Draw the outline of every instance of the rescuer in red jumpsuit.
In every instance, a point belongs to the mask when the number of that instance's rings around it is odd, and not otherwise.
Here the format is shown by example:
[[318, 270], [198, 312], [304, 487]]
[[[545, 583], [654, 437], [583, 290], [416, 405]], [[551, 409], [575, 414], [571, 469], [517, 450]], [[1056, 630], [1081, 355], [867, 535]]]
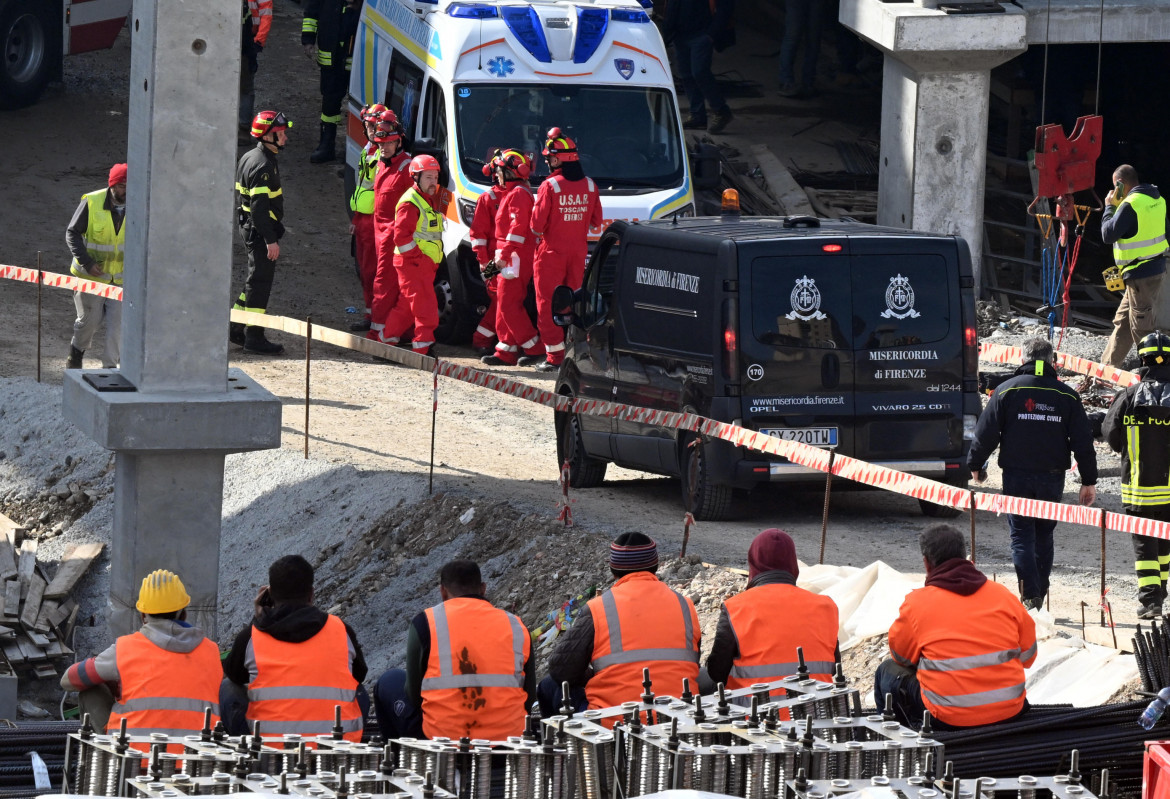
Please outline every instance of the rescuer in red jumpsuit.
[[367, 142], [360, 155], [355, 180], [355, 187], [350, 199], [351, 221], [355, 257], [362, 289], [365, 315], [363, 321], [349, 325], [352, 332], [367, 332], [371, 326], [370, 322], [374, 279], [376, 273], [377, 259], [374, 229], [374, 182], [380, 162], [379, 147], [375, 139], [379, 123], [385, 114], [389, 114], [393, 122], [397, 123], [395, 115], [379, 102], [361, 109], [360, 115]]
[[429, 355], [434, 342], [434, 332], [439, 320], [437, 299], [433, 287], [435, 275], [444, 253], [442, 237], [443, 216], [437, 206], [439, 163], [433, 156], [423, 154], [411, 160], [408, 171], [413, 183], [402, 195], [397, 204], [393, 229], [394, 267], [398, 275], [399, 297], [387, 318], [382, 333], [384, 343], [397, 344], [405, 332], [413, 325], [414, 333], [411, 348], [416, 354]]
[[482, 357], [481, 362], [490, 365], [523, 365], [536, 364], [543, 352], [539, 336], [528, 315], [524, 303], [533, 274], [534, 238], [531, 228], [534, 199], [527, 180], [531, 170], [527, 157], [517, 150], [505, 150], [499, 157], [495, 169], [498, 183], [503, 184], [504, 192], [496, 217], [495, 233], [496, 247], [494, 260], [500, 269], [497, 288], [496, 332], [499, 340], [494, 353]]
[[535, 203], [531, 230], [539, 237], [534, 266], [534, 282], [537, 310], [537, 322], [547, 358], [535, 367], [540, 371], [558, 370], [565, 356], [564, 331], [553, 322], [551, 312], [551, 296], [558, 285], [569, 285], [574, 291], [581, 288], [586, 264], [589, 227], [600, 227], [603, 219], [599, 193], [592, 179], [585, 176], [579, 161], [576, 143], [555, 127], [549, 130], [543, 153], [550, 168], [550, 175], [540, 186]]
[[396, 117], [391, 120], [384, 118], [379, 124], [374, 139], [381, 147], [381, 159], [374, 185], [375, 200], [373, 217], [376, 255], [376, 266], [371, 305], [371, 328], [366, 338], [386, 342], [383, 332], [387, 317], [398, 301], [399, 291], [397, 271], [394, 267], [394, 254], [393, 231], [397, 204], [404, 192], [413, 184], [408, 169], [411, 159], [410, 154], [402, 151], [403, 139]]
[[496, 215], [505, 189], [495, 174], [502, 151], [497, 149], [491, 160], [483, 168], [483, 174], [492, 179], [492, 187], [480, 194], [475, 207], [470, 232], [470, 242], [483, 276], [489, 299], [488, 305], [473, 335], [472, 344], [479, 355], [487, 355], [493, 353], [496, 336], [497, 293], [498, 269], [492, 260], [496, 249], [495, 228]]

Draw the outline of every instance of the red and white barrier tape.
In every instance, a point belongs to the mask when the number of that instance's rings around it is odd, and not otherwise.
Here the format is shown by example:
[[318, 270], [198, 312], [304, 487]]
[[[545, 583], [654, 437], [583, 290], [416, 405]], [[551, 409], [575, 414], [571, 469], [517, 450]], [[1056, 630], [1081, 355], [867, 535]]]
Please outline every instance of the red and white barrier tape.
[[[609, 417], [693, 432], [750, 449], [786, 458], [791, 462], [822, 472], [829, 470], [829, 451], [797, 442], [785, 440], [692, 414], [664, 411], [597, 400], [584, 400], [561, 395], [513, 379], [439, 359], [435, 362], [394, 347], [380, 345], [380, 357], [565, 412]], [[1170, 523], [1082, 506], [1049, 502], [997, 494], [975, 492], [838, 454], [831, 465], [834, 475], [899, 494], [969, 511], [973, 496], [977, 510], [1034, 517], [1089, 526], [1100, 526], [1103, 512], [1106, 529], [1170, 539]], [[1069, 369], [1125, 386], [1137, 380], [1138, 375], [1060, 352], [1057, 363]], [[121, 288], [56, 273], [43, 273], [45, 285], [72, 288], [121, 300]], [[992, 362], [1020, 363], [1020, 348], [985, 343], [980, 346], [980, 356]], [[247, 313], [246, 322], [304, 334], [303, 323], [281, 317]], [[0, 277], [36, 283], [36, 271], [0, 264]], [[314, 325], [313, 338], [333, 334], [334, 340], [340, 333]], [[371, 342], [363, 342], [366, 350]]]

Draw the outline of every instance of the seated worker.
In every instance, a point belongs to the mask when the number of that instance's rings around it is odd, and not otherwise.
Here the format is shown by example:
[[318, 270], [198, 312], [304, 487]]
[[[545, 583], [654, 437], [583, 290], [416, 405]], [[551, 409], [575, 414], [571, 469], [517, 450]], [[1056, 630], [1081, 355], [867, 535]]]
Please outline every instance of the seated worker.
[[374, 703], [380, 727], [385, 738], [424, 737], [470, 738], [500, 741], [524, 732], [527, 708], [535, 698], [535, 666], [529, 633], [518, 617], [493, 606], [486, 598], [486, 587], [476, 562], [456, 559], [444, 565], [439, 574], [440, 603], [414, 616], [407, 633], [406, 669], [390, 669], [381, 675], [374, 692]]
[[354, 631], [340, 619], [313, 606], [314, 568], [300, 555], [286, 555], [277, 560], [268, 568], [269, 584], [260, 588], [254, 603], [254, 620], [238, 634], [228, 658], [224, 661], [220, 700], [225, 728], [232, 735], [249, 733], [253, 722], [259, 720], [261, 736], [274, 737], [291, 734], [309, 736], [333, 733], [336, 705], [341, 707], [342, 732], [346, 740], [360, 741], [369, 700], [361, 683], [368, 670]]
[[611, 544], [609, 563], [615, 582], [609, 590], [587, 602], [588, 613], [582, 613], [560, 637], [549, 661], [549, 675], [537, 686], [542, 715], [552, 715], [560, 710], [562, 682], [569, 682], [575, 709], [612, 707], [627, 701], [640, 701], [644, 668], [649, 668], [653, 693], [677, 696], [682, 693], [682, 679], [689, 679], [693, 691], [698, 689], [699, 657], [701, 630], [692, 600], [665, 585], [656, 576], [659, 560], [655, 542], [641, 532], [625, 532]]
[[220, 656], [218, 646], [185, 620], [190, 598], [178, 575], [160, 568], [143, 579], [136, 607], [141, 613], [143, 625], [136, 633], [118, 637], [114, 644], [96, 656], [70, 666], [59, 682], [65, 691], [78, 691], [81, 713], [89, 713], [95, 729], [118, 733], [121, 718], [126, 717], [130, 735], [148, 735], [156, 732], [171, 735], [190, 735], [203, 729], [206, 708], [212, 708], [212, 726], [219, 720]]
[[967, 559], [963, 533], [949, 524], [934, 524], [919, 535], [926, 573], [926, 586], [909, 592], [889, 633], [890, 658], [882, 662], [875, 673], [874, 700], [879, 709], [884, 707], [886, 694], [893, 694], [894, 712], [902, 724], [918, 728], [927, 709], [942, 729], [980, 726], [1014, 718], [1027, 710], [1024, 670], [1033, 663], [1037, 652], [1034, 621], [1010, 589], [989, 580]]
[[831, 683], [836, 662], [840, 659], [837, 641], [839, 623], [837, 606], [831, 598], [796, 587], [799, 568], [794, 542], [787, 533], [775, 528], [763, 531], [755, 537], [748, 551], [749, 581], [746, 590], [727, 599], [722, 606], [711, 651], [707, 661], [707, 674], [714, 683], [724, 683], [727, 689], [744, 689], [755, 683], [774, 681], [798, 673], [797, 647], [802, 648], [810, 678]]

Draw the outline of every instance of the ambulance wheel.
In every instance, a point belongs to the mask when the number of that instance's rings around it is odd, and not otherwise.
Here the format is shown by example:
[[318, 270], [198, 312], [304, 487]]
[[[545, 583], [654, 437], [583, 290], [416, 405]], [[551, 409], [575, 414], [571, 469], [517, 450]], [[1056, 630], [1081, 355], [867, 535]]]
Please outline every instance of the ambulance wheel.
[[683, 447], [680, 457], [683, 503], [697, 521], [716, 521], [728, 519], [732, 513], [732, 501], [735, 491], [731, 486], [714, 484], [711, 477], [706, 446], [701, 438], [695, 446], [690, 446], [690, 440], [680, 439]]
[[34, 0], [0, 0], [0, 108], [11, 109], [27, 106], [37, 101], [49, 81], [51, 69], [51, 57], [50, 24], [46, 18], [45, 3]]
[[439, 315], [439, 322], [435, 330], [435, 339], [438, 343], [454, 345], [467, 343], [471, 338], [478, 321], [469, 314], [455, 301], [454, 291], [445, 263], [436, 274], [434, 285]]
[[569, 466], [569, 485], [573, 488], [590, 488], [597, 487], [603, 482], [607, 467], [607, 462], [595, 459], [586, 454], [583, 443], [579, 419], [576, 414], [566, 413], [562, 414], [558, 413], [558, 462], [561, 467], [567, 462]]

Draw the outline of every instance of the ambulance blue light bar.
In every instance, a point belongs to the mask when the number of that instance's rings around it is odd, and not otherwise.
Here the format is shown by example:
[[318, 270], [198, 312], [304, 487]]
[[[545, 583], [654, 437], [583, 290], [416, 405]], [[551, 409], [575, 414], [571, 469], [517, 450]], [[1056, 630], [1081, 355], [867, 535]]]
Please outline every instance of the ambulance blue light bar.
[[638, 11], [630, 9], [623, 9], [615, 8], [611, 10], [611, 19], [616, 22], [641, 23], [649, 23], [651, 18], [643, 11]]
[[604, 39], [608, 25], [609, 17], [605, 9], [595, 8], [585, 8], [577, 7], [578, 18], [577, 33], [573, 58], [574, 63], [580, 64], [588, 62]]
[[532, 56], [544, 63], [550, 63], [552, 60], [537, 11], [530, 6], [506, 6], [500, 9], [505, 23], [511, 32]]
[[654, 6], [654, 0], [639, 0], [639, 4], [641, 5], [643, 9], [652, 10]]
[[496, 7], [480, 3], [452, 3], [447, 8], [447, 12], [449, 16], [461, 18], [483, 19], [498, 18], [499, 14]]

